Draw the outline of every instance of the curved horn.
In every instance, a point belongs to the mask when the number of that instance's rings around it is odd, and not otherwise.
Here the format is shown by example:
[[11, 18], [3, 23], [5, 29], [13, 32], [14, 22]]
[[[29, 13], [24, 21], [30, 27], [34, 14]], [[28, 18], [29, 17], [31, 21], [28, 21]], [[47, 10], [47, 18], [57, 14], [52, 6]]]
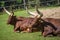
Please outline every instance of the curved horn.
[[37, 11], [37, 12], [40, 16], [41, 18], [43, 15], [38, 9]]
[[42, 17], [44, 15], [39, 11], [37, 6], [35, 6], [36, 12], [37, 10], [38, 17]]
[[29, 11], [27, 7], [26, 8], [27, 13], [32, 14], [30, 15], [35, 16], [37, 15], [33, 12]]
[[3, 8], [6, 13], [10, 15], [12, 15], [10, 12], [5, 9], [5, 7]]

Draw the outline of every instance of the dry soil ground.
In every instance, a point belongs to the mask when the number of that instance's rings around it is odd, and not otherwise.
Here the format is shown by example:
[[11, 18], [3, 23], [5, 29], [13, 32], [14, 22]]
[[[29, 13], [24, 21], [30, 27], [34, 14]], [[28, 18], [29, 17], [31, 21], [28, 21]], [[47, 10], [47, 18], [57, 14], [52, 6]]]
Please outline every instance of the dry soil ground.
[[60, 18], [60, 7], [55, 7], [57, 8], [53, 8], [43, 9], [39, 11], [42, 13], [43, 13], [43, 18]]

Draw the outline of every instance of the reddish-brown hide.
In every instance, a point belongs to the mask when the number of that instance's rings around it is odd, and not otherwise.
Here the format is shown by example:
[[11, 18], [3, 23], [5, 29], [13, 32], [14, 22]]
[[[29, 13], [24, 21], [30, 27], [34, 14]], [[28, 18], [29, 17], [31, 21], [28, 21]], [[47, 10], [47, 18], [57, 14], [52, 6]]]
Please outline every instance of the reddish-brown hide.
[[[6, 23], [13, 25], [14, 25], [14, 31], [16, 31], [19, 27], [20, 29], [19, 30], [30, 32], [32, 31], [32, 26], [33, 28], [36, 24], [37, 26], [40, 19], [35, 17], [36, 18], [31, 18], [19, 17], [18, 18], [15, 16], [9, 16], [8, 22]], [[30, 30], [27, 30], [28, 29]]]
[[[9, 15], [8, 22], [6, 23], [13, 25], [14, 27], [14, 31], [17, 31], [18, 28], [20, 31], [28, 32], [32, 32], [34, 29], [41, 30], [42, 30], [43, 37], [44, 36], [46, 36], [50, 34], [57, 35], [60, 33], [60, 19], [49, 18], [41, 19], [42, 16], [39, 16], [32, 13], [30, 13], [36, 16], [34, 18], [30, 17], [28, 18], [22, 17], [18, 17], [14, 16], [13, 11], [12, 14], [10, 13], [5, 9], [4, 9]], [[38, 13], [39, 13], [38, 9], [37, 12]], [[36, 31], [37, 30], [35, 30], [35, 31]]]
[[[46, 36], [50, 34], [55, 35], [53, 36], [60, 34], [60, 19], [48, 18], [46, 18], [42, 20], [44, 22], [42, 22], [40, 27], [42, 28], [42, 31], [43, 36]], [[43, 26], [44, 27], [42, 27], [42, 26]]]
[[14, 31], [17, 31], [18, 28], [20, 31], [31, 32], [32, 32], [33, 26], [34, 28], [36, 24], [37, 26], [40, 19], [42, 16], [41, 14], [40, 16], [40, 12], [39, 12], [37, 8], [36, 10], [37, 13], [36, 14], [29, 11], [30, 14], [34, 15], [34, 18], [30, 17], [26, 18], [27, 17], [18, 17], [14, 16], [14, 13], [12, 9], [12, 13], [8, 11], [4, 8], [5, 11], [7, 11], [5, 12], [9, 14], [8, 22], [6, 23], [13, 25], [14, 25]]

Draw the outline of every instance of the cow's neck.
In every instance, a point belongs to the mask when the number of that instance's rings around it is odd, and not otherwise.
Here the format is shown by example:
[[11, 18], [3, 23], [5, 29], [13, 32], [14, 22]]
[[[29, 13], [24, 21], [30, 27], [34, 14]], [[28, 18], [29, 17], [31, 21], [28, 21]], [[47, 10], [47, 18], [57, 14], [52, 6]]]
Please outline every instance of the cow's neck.
[[11, 25], [15, 25], [17, 21], [17, 19], [15, 15], [11, 23]]

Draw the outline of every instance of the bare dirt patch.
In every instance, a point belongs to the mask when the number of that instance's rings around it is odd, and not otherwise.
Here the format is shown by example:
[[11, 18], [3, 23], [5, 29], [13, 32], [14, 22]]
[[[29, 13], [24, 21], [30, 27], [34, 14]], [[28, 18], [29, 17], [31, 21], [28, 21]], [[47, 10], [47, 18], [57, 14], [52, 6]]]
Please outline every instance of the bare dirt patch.
[[43, 17], [41, 18], [60, 18], [60, 7], [55, 7], [57, 8], [50, 8], [42, 10], [39, 11], [42, 13], [43, 13]]

